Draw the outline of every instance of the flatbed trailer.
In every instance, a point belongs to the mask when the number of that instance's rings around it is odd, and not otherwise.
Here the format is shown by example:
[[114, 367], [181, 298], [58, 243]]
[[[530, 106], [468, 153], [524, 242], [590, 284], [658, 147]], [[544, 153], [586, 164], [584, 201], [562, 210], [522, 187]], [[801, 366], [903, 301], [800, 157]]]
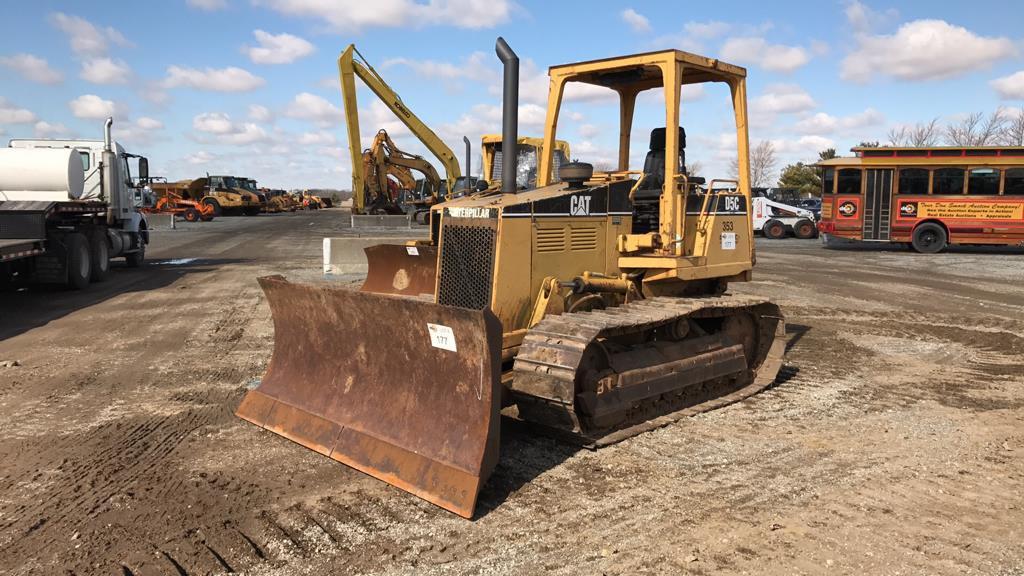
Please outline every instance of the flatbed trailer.
[[104, 280], [109, 269], [109, 231], [106, 221], [108, 203], [95, 201], [0, 201], [0, 283], [33, 283], [62, 284], [81, 289], [92, 282]]

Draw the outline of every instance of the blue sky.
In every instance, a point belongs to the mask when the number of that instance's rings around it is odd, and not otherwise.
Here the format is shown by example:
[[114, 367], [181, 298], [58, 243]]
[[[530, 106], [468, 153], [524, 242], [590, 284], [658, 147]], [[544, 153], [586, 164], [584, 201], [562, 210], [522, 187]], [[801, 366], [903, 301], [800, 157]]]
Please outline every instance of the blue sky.
[[[119, 141], [151, 159], [152, 172], [174, 179], [199, 176], [208, 171], [249, 175], [270, 187], [350, 187], [350, 169], [334, 60], [353, 41], [411, 108], [445, 139], [461, 159], [463, 134], [477, 143], [482, 133], [500, 131], [500, 74], [493, 48], [496, 36], [503, 35], [523, 60], [521, 134], [540, 134], [546, 95], [546, 68], [550, 65], [665, 48], [680, 48], [742, 65], [748, 69], [752, 141], [770, 140], [777, 150], [779, 164], [816, 158], [817, 150], [833, 145], [842, 152], [862, 140], [885, 140], [890, 128], [938, 118], [947, 123], [972, 112], [1004, 109], [1011, 116], [1024, 107], [1024, 7], [1018, 2], [727, 2], [543, 2], [496, 0], [170, 0], [159, 2], [37, 2], [20, 4], [17, 13], [0, 21], [0, 137], [99, 137], [103, 118], [113, 111]], [[734, 147], [725, 88], [711, 86], [687, 95], [682, 117], [689, 136], [688, 160], [700, 162], [706, 176], [726, 176]], [[565, 102], [559, 136], [571, 142], [574, 157], [599, 164], [612, 162], [617, 131], [616, 104], [595, 91], [576, 91]], [[378, 127], [388, 128], [400, 146], [416, 153], [424, 151], [366, 90], [359, 92], [364, 146]], [[642, 159], [647, 133], [664, 116], [659, 100], [647, 97], [638, 106], [633, 157]]]

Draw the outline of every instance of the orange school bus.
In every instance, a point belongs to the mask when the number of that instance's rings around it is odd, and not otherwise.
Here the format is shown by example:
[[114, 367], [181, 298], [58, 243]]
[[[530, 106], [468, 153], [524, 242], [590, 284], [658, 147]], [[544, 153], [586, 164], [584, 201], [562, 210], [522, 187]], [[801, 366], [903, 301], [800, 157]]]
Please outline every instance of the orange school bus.
[[858, 241], [908, 243], [920, 253], [937, 253], [950, 244], [975, 244], [1024, 246], [1024, 147], [946, 147], [912, 148], [892, 147], [870, 148], [858, 147], [851, 149], [857, 156], [820, 161], [817, 165], [822, 171], [822, 210], [819, 230], [825, 243], [838, 238]]

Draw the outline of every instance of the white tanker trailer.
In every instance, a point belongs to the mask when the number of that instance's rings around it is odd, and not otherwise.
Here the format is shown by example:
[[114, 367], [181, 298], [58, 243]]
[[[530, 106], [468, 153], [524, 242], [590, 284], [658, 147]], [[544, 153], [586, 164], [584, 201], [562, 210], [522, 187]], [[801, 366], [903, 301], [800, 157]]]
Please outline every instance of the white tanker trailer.
[[140, 210], [144, 195], [142, 186], [134, 185], [128, 159], [138, 159], [137, 183], [148, 181], [148, 162], [146, 158], [127, 153], [111, 137], [112, 118], [105, 122], [103, 141], [23, 139], [11, 140], [8, 148], [0, 149], [0, 285], [36, 283], [56, 283], [79, 289], [108, 276], [111, 258], [123, 257], [129, 267], [142, 266], [149, 239], [148, 223]]

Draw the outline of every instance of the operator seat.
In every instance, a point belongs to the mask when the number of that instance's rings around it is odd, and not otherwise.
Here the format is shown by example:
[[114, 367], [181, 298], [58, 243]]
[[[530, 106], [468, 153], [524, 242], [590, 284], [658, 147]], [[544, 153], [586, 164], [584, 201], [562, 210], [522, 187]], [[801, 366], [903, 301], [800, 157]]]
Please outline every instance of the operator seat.
[[[666, 128], [654, 128], [650, 135], [649, 150], [645, 159], [643, 171], [645, 176], [640, 189], [638, 189], [634, 197], [635, 200], [657, 200], [661, 194], [665, 177], [665, 159]], [[680, 126], [678, 139], [679, 143], [678, 173], [686, 175], [685, 158], [686, 136], [684, 127]]]

